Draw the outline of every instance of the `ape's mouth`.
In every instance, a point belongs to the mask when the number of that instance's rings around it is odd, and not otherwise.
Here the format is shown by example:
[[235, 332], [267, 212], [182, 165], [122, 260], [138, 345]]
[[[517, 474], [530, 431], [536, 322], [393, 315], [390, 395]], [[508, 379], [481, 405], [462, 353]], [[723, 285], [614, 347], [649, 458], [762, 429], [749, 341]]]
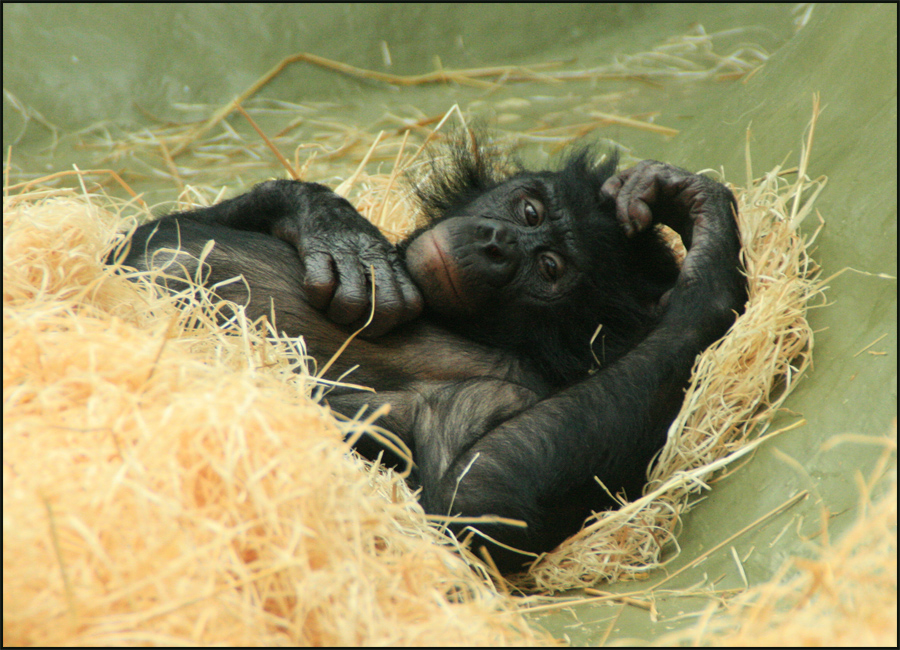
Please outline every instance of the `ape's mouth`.
[[460, 305], [465, 303], [464, 296], [457, 284], [459, 279], [454, 272], [458, 269], [446, 253], [446, 243], [438, 232], [429, 231], [416, 238], [406, 250], [406, 260], [409, 273], [421, 290], [426, 303], [433, 308], [440, 310], [441, 306]]
[[429, 244], [433, 247], [437, 257], [440, 261], [440, 265], [434, 265], [440, 267], [446, 281], [445, 284], [451, 288], [457, 300], [461, 303], [463, 302], [463, 296], [456, 284], [456, 279], [451, 266], [448, 262], [443, 248], [438, 240], [438, 235], [430, 233]]

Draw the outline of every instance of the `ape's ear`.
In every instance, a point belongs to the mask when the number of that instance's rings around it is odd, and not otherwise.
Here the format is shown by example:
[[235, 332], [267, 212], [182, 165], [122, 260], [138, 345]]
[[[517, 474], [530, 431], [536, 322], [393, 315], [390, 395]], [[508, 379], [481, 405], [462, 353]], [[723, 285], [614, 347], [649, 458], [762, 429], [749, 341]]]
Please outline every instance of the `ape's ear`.
[[456, 208], [466, 204], [523, 170], [522, 166], [513, 158], [508, 150], [498, 145], [484, 128], [479, 126], [452, 131], [443, 141], [433, 145], [429, 148], [425, 162], [409, 171], [408, 176], [419, 205], [420, 213], [426, 221], [433, 223], [445, 217]]

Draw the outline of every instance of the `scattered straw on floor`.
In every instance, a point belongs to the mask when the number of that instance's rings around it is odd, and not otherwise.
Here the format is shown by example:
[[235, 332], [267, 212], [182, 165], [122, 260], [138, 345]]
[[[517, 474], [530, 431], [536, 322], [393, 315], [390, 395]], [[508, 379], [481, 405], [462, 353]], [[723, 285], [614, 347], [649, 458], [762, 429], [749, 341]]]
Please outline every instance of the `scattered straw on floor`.
[[[827, 535], [829, 512], [822, 511], [823, 534], [818, 540], [818, 551], [810, 558], [792, 557], [786, 561], [770, 581], [746, 591], [725, 604], [723, 612], [719, 602], [712, 602], [695, 626], [658, 640], [661, 645], [759, 646], [763, 647], [804, 646], [892, 647], [897, 645], [897, 515], [896, 420], [891, 435], [882, 437], [857, 435], [839, 436], [825, 444], [825, 448], [840, 444], [880, 444], [885, 448], [870, 481], [859, 481], [860, 500], [856, 523], [835, 543]], [[886, 477], [888, 490], [878, 500], [870, 498], [876, 483], [882, 488]]]

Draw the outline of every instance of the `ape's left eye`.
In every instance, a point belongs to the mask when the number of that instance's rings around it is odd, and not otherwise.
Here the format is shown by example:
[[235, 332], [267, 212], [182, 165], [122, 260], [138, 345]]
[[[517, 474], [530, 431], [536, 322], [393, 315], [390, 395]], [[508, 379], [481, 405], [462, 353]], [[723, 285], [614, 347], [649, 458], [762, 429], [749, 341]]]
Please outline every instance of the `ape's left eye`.
[[542, 253], [539, 259], [539, 271], [541, 276], [549, 282], [556, 282], [563, 274], [565, 268], [563, 259], [559, 256], [553, 253]]
[[537, 226], [541, 224], [544, 217], [544, 207], [540, 202], [533, 199], [523, 198], [521, 204], [521, 209], [522, 215], [526, 223], [530, 226]]

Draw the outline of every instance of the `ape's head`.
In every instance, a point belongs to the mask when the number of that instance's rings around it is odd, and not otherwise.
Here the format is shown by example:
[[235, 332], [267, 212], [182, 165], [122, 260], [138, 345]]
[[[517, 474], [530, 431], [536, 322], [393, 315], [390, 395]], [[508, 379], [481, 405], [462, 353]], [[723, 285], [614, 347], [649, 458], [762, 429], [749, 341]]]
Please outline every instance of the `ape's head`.
[[[475, 340], [512, 350], [533, 360], [545, 374], [564, 384], [584, 375], [598, 361], [603, 365], [622, 355], [654, 325], [660, 298], [674, 283], [679, 271], [671, 251], [653, 228], [628, 239], [615, 218], [613, 203], [599, 192], [604, 181], [615, 172], [617, 161], [615, 154], [604, 161], [589, 147], [570, 154], [558, 172], [529, 172], [466, 136], [454, 139], [441, 157], [433, 157], [426, 178], [415, 186], [427, 224], [415, 232], [401, 245], [410, 275], [422, 291], [427, 309], [435, 320]], [[591, 355], [590, 339], [600, 325], [601, 329]]]

